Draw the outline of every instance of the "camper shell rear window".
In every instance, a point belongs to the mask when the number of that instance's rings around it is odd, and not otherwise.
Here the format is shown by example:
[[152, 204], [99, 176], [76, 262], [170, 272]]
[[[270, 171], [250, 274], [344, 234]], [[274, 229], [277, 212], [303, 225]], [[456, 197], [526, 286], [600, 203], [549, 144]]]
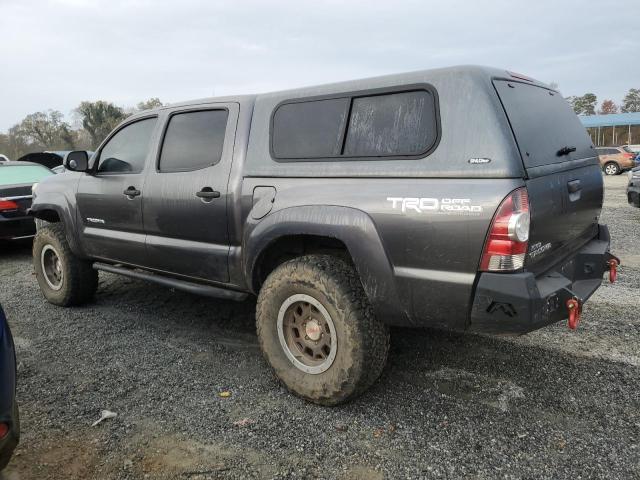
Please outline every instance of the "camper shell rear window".
[[[509, 121], [526, 169], [596, 156], [591, 139], [571, 107], [558, 92], [539, 86], [504, 80], [494, 80], [494, 84]], [[566, 147], [575, 150], [563, 155], [561, 151]]]
[[436, 148], [440, 134], [437, 95], [433, 87], [425, 85], [342, 94], [335, 96], [305, 98], [282, 102], [275, 108], [271, 119], [270, 146], [272, 157], [279, 161], [359, 160], [401, 158], [423, 158]]

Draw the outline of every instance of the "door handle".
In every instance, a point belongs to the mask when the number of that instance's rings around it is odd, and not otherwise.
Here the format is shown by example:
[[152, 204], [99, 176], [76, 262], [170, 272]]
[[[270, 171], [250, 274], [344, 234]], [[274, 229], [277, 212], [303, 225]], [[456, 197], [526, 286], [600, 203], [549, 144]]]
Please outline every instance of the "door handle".
[[200, 191], [196, 192], [196, 196], [204, 200], [210, 200], [215, 198], [219, 198], [221, 195], [219, 191], [215, 191], [209, 187], [205, 187]]
[[123, 194], [130, 198], [132, 198], [141, 195], [141, 191], [132, 186], [131, 186], [124, 190]]

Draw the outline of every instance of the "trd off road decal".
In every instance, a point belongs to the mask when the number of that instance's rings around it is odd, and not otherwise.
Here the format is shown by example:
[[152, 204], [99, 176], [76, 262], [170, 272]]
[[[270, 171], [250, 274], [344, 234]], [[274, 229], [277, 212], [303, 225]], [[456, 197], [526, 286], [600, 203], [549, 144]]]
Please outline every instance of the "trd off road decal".
[[403, 213], [409, 212], [424, 213], [453, 214], [469, 215], [474, 214], [478, 214], [483, 211], [483, 207], [479, 205], [471, 205], [471, 199], [465, 198], [427, 198], [405, 197], [387, 197], [387, 201], [391, 203], [393, 210], [399, 209]]
[[529, 254], [530, 258], [534, 258], [547, 251], [551, 249], [552, 245], [551, 243], [547, 243], [543, 245], [541, 242], [537, 242], [533, 244], [532, 244], [529, 249]]

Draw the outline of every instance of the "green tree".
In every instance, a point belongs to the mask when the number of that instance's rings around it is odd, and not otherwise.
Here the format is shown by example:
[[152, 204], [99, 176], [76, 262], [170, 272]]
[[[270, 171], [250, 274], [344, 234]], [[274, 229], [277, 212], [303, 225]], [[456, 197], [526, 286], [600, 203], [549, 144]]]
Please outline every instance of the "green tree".
[[112, 131], [114, 127], [126, 117], [124, 110], [110, 102], [101, 101], [91, 102], [86, 101], [81, 103], [75, 111], [80, 118], [83, 128], [88, 134], [91, 140], [91, 147], [96, 148], [107, 135]]
[[594, 115], [597, 102], [597, 98], [595, 94], [591, 93], [587, 93], [582, 96], [571, 96], [566, 98], [567, 102], [571, 105], [574, 111], [578, 115]]
[[154, 97], [142, 102], [137, 103], [137, 109], [138, 111], [149, 110], [163, 106], [163, 104], [159, 98], [155, 97]]
[[58, 111], [50, 110], [46, 112], [38, 112], [28, 115], [17, 125], [20, 134], [32, 142], [41, 146], [45, 149], [74, 149], [74, 133], [64, 119], [63, 115]]
[[633, 88], [628, 91], [623, 100], [621, 111], [625, 113], [632, 112], [640, 112], [640, 89], [633, 89]]

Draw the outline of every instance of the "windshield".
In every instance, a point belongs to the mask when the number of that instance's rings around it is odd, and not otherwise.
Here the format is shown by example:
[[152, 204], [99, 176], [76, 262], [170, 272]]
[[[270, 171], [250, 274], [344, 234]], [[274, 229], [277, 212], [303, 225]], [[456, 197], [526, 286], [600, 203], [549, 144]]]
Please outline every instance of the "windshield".
[[0, 185], [28, 184], [37, 182], [48, 176], [53, 175], [53, 172], [43, 166], [35, 165], [10, 165], [4, 164], [0, 166]]

